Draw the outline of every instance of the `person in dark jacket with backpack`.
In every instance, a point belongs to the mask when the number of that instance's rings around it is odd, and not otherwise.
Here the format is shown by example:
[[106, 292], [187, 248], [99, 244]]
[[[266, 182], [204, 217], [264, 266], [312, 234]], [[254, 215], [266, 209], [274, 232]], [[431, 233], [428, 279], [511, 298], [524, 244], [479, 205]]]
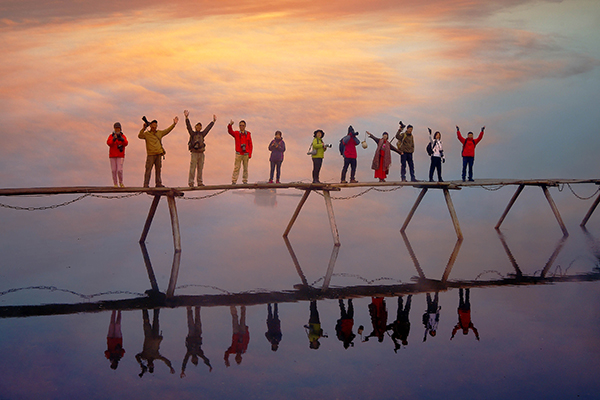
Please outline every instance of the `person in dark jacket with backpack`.
[[462, 153], [463, 160], [462, 175], [462, 181], [465, 182], [467, 166], [469, 170], [468, 179], [471, 183], [473, 180], [473, 168], [475, 152], [475, 148], [478, 143], [482, 140], [484, 134], [485, 126], [481, 128], [481, 131], [478, 137], [475, 140], [474, 137], [473, 132], [469, 132], [466, 139], [461, 135], [460, 130], [458, 126], [456, 126], [457, 132], [457, 137], [459, 141], [463, 144]]
[[441, 174], [441, 170], [442, 164], [445, 160], [444, 157], [443, 146], [441, 138], [441, 133], [438, 131], [436, 131], [432, 138], [432, 132], [430, 128], [428, 128], [429, 134], [429, 138], [430, 142], [427, 148], [427, 152], [431, 160], [429, 172], [429, 181], [433, 182], [434, 171], [437, 170], [438, 182], [443, 182]]
[[195, 130], [192, 129], [189, 119], [189, 111], [184, 109], [184, 113], [186, 121], [186, 127], [190, 136], [188, 143], [188, 147], [191, 153], [191, 157], [188, 180], [189, 187], [194, 187], [194, 180], [197, 170], [197, 186], [203, 186], [202, 174], [205, 157], [205, 146], [204, 138], [206, 137], [216, 121], [216, 116], [213, 114], [213, 119], [206, 128], [205, 130], [202, 130], [202, 125], [199, 121], [195, 126]]
[[340, 152], [344, 159], [344, 163], [343, 168], [341, 174], [341, 183], [348, 183], [346, 180], [346, 175], [349, 166], [351, 168], [350, 183], [355, 183], [359, 182], [355, 178], [356, 171], [357, 165], [357, 154], [356, 147], [360, 142], [357, 137], [359, 132], [355, 132], [352, 126], [349, 126], [348, 130], [348, 134], [340, 140]]

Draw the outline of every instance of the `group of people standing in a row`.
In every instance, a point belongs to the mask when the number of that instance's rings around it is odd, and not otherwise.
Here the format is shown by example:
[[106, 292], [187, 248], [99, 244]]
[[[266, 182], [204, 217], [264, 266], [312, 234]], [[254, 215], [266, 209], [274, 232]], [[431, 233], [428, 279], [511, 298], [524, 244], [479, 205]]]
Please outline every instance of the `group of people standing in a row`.
[[[401, 180], [407, 181], [407, 165], [411, 181], [416, 182], [413, 157], [415, 146], [412, 125], [405, 126], [400, 120], [400, 125], [395, 137], [397, 144], [393, 145], [386, 131], [380, 139], [367, 131], [366, 133], [377, 145], [371, 167], [374, 171], [374, 177], [385, 183], [392, 160], [391, 151], [399, 153], [401, 161]], [[149, 121], [143, 116], [144, 123], [137, 137], [146, 141], [146, 159], [143, 187], [149, 187], [152, 169], [154, 169], [156, 187], [163, 187], [161, 175], [162, 165], [166, 152], [162, 144], [162, 138], [171, 132], [180, 119], [176, 115], [171, 125], [163, 130], [158, 130], [158, 120]], [[203, 186], [203, 172], [206, 145], [205, 139], [217, 119], [215, 115], [206, 128], [199, 122], [192, 128], [189, 118], [189, 110], [183, 110], [189, 135], [188, 148], [191, 154], [188, 181], [189, 187]], [[235, 121], [231, 120], [227, 127], [228, 133], [234, 138], [235, 148], [235, 158], [231, 184], [236, 184], [242, 168], [242, 183], [248, 183], [248, 166], [253, 150], [252, 134], [246, 130], [246, 123], [243, 119], [239, 123], [239, 130], [232, 129]], [[107, 140], [114, 187], [124, 187], [123, 170], [125, 151], [128, 141], [122, 130], [121, 124], [116, 122], [112, 133]], [[344, 161], [341, 173], [341, 183], [349, 183], [345, 178], [350, 168], [350, 183], [356, 183], [357, 155], [357, 147], [360, 143], [357, 132], [350, 125], [347, 135], [340, 140], [339, 149]], [[484, 135], [484, 126], [476, 139], [471, 131], [464, 138], [457, 125], [457, 138], [463, 145], [461, 154], [463, 158], [462, 181], [467, 179], [473, 182], [473, 168], [475, 148]], [[281, 131], [276, 131], [268, 147], [270, 153], [270, 166], [269, 183], [280, 183], [282, 164], [286, 147]], [[445, 158], [440, 131], [433, 133], [429, 127], [429, 143], [426, 149], [431, 160], [429, 172], [429, 181], [433, 182], [434, 171], [437, 173], [439, 183], [443, 181], [441, 171]], [[325, 134], [324, 130], [319, 129], [313, 132], [313, 139], [308, 153], [313, 161], [312, 179], [313, 183], [320, 183], [320, 174], [326, 149], [333, 147], [323, 141]], [[362, 147], [366, 149], [367, 143], [363, 142]]]

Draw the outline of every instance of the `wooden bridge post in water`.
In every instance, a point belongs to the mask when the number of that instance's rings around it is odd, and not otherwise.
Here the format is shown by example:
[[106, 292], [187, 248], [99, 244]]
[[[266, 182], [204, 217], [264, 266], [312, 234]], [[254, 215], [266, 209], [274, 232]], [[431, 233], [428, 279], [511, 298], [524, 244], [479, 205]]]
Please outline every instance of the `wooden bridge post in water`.
[[600, 202], [600, 194], [598, 194], [592, 205], [585, 216], [580, 225], [581, 227], [585, 227], [588, 221]]

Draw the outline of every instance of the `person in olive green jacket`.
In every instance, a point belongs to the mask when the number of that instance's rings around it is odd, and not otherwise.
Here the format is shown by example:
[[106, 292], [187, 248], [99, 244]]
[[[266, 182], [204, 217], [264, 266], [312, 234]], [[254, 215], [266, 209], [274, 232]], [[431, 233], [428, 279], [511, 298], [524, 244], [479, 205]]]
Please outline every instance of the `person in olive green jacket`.
[[400, 152], [401, 156], [401, 178], [403, 182], [406, 181], [406, 164], [408, 163], [409, 168], [412, 182], [418, 182], [415, 176], [413, 159], [414, 147], [413, 126], [409, 125], [406, 127], [406, 131], [402, 132], [404, 128], [404, 126], [400, 120], [400, 127], [396, 135], [396, 138], [398, 141], [397, 147]]
[[[176, 115], [173, 120], [173, 124], [165, 130], [157, 130], [158, 124], [156, 120], [149, 122], [143, 117], [144, 124], [138, 135], [139, 138], [146, 140], [146, 145], [147, 157], [145, 166], [144, 183], [143, 187], [149, 187], [149, 183], [151, 175], [152, 168], [155, 167], [155, 177], [156, 187], [165, 187], [162, 183], [161, 177], [162, 159], [166, 153], [162, 145], [161, 139], [173, 130], [178, 121], [178, 117]], [[145, 130], [149, 127], [149, 130]]]

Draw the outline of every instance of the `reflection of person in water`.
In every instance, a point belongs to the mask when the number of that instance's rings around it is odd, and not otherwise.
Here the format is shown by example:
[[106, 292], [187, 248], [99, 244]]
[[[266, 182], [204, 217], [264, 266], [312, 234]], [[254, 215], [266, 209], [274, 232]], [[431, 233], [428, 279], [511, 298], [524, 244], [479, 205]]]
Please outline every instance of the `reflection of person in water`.
[[394, 343], [394, 352], [401, 348], [401, 345], [407, 346], [408, 342], [407, 340], [410, 330], [409, 312], [410, 313], [412, 295], [408, 295], [406, 304], [403, 308], [403, 296], [398, 296], [398, 307], [396, 320], [391, 324], [387, 325], [386, 331], [392, 330], [392, 334], [391, 337]]
[[471, 320], [470, 301], [470, 290], [468, 287], [463, 298], [463, 288], [459, 288], [459, 297], [458, 318], [458, 322], [456, 326], [452, 330], [451, 340], [453, 339], [456, 333], [460, 329], [462, 329], [463, 335], [467, 335], [470, 329], [472, 329], [474, 333], [477, 340], [480, 340], [479, 335], [477, 330], [474, 326]]
[[232, 318], [232, 342], [230, 347], [225, 351], [224, 358], [226, 367], [230, 367], [229, 358], [229, 354], [235, 354], [235, 360], [238, 365], [242, 362], [242, 356], [246, 351], [248, 347], [250, 337], [249, 336], [249, 330], [246, 324], [246, 306], [240, 306], [241, 316], [238, 322], [238, 314], [235, 306], [230, 306], [230, 310]]
[[[146, 371], [153, 373], [154, 371], [154, 360], [159, 360], [164, 362], [169, 368], [171, 373], [173, 374], [176, 372], [172, 366], [171, 362], [160, 354], [160, 344], [163, 339], [159, 326], [159, 309], [153, 309], [153, 321], [151, 325], [149, 319], [149, 314], [147, 309], [142, 309], [143, 317], [144, 339], [142, 352], [137, 354], [135, 357], [141, 368], [141, 372], [138, 376], [142, 377]], [[143, 364], [143, 360], [147, 361], [147, 365]]]
[[209, 368], [209, 372], [213, 370], [209, 360], [205, 355], [201, 347], [202, 345], [202, 328], [200, 316], [200, 307], [194, 307], [194, 314], [192, 311], [192, 307], [187, 307], [187, 313], [188, 335], [185, 342], [187, 351], [184, 357], [182, 365], [180, 377], [182, 378], [186, 376], [185, 371], [187, 363], [190, 357], [193, 364], [196, 366], [198, 365], [198, 357], [202, 358], [204, 362]]
[[372, 302], [368, 306], [372, 324], [373, 330], [369, 335], [365, 337], [364, 341], [368, 341], [370, 337], [377, 337], [379, 342], [383, 342], [384, 336], [387, 329], [387, 319], [388, 315], [386, 307], [385, 299], [382, 297], [372, 297]]
[[350, 346], [354, 346], [353, 340], [357, 336], [352, 332], [353, 328], [354, 320], [353, 318], [354, 314], [354, 310], [353, 306], [352, 299], [348, 299], [348, 308], [346, 312], [343, 300], [339, 298], [340, 317], [337, 321], [336, 328], [336, 335], [339, 340], [343, 342], [344, 349], [348, 349]]
[[309, 320], [308, 324], [303, 327], [306, 329], [309, 341], [309, 348], [317, 350], [320, 346], [319, 338], [323, 337], [327, 338], [321, 326], [319, 315], [317, 308], [317, 302], [313, 300], [310, 303], [310, 313]]
[[123, 348], [123, 340], [121, 330], [121, 311], [112, 310], [107, 339], [107, 349], [105, 352], [105, 357], [111, 361], [110, 368], [116, 370], [120, 359], [124, 356], [125, 352]]
[[441, 308], [442, 307], [438, 306], [439, 300], [439, 295], [437, 291], [432, 302], [430, 293], [426, 293], [427, 303], [427, 309], [423, 316], [423, 323], [425, 330], [423, 342], [426, 342], [428, 332], [430, 336], [435, 337], [439, 321]]
[[267, 331], [264, 335], [271, 344], [272, 351], [277, 351], [280, 342], [282, 338], [281, 326], [278, 314], [278, 305], [276, 302], [273, 306], [273, 310], [270, 303], [266, 306], [268, 307], [267, 326]]

